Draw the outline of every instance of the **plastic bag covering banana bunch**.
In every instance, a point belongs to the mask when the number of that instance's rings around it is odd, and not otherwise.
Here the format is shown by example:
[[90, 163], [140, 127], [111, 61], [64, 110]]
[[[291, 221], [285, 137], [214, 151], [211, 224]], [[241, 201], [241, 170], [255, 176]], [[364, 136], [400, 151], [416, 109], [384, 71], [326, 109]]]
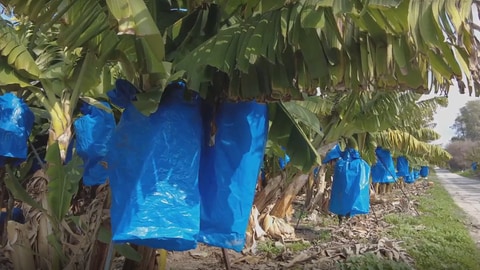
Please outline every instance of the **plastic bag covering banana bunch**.
[[374, 183], [391, 183], [395, 182], [396, 173], [394, 163], [390, 151], [382, 148], [378, 146], [375, 151], [377, 159], [377, 162], [371, 167], [372, 181]]
[[422, 166], [420, 170], [420, 176], [424, 178], [428, 177], [429, 173], [429, 167], [427, 166]]
[[289, 164], [290, 160], [290, 156], [284, 151], [286, 151], [285, 147], [282, 147], [282, 151], [283, 150], [285, 154], [284, 153], [284, 157], [279, 157], [278, 160], [280, 169], [285, 169], [285, 167]]
[[414, 170], [411, 170], [408, 175], [404, 176], [403, 179], [404, 177], [404, 182], [408, 184], [410, 184], [414, 183], [416, 179], [415, 177]]
[[342, 154], [342, 152], [339, 145], [337, 144], [330, 150], [322, 161], [323, 164], [325, 164], [336, 159], [340, 158]]
[[28, 150], [27, 141], [33, 126], [34, 119], [34, 115], [23, 100], [22, 100], [10, 92], [0, 96], [0, 166], [3, 166], [8, 158], [15, 163], [18, 163], [26, 159]]
[[335, 167], [332, 186], [330, 204], [330, 211], [335, 214], [342, 216], [352, 217], [359, 214], [368, 214], [370, 208], [369, 187], [370, 167], [360, 156], [359, 152], [356, 150], [348, 147], [342, 154], [342, 155], [337, 161]]
[[[108, 143], [112, 135], [115, 128], [115, 120], [112, 113], [100, 108], [84, 103], [81, 108], [81, 111], [84, 115], [75, 120], [74, 125], [76, 133], [76, 148], [78, 155], [84, 160], [84, 168], [83, 183], [88, 186], [103, 184], [107, 178], [107, 170], [105, 161], [105, 157], [107, 153]], [[111, 107], [106, 103], [102, 103], [108, 110]]]
[[397, 159], [397, 176], [402, 177], [404, 177], [409, 176], [410, 172], [409, 167], [409, 163], [405, 156], [399, 156]]
[[114, 103], [125, 109], [110, 142], [107, 160], [112, 193], [111, 218], [113, 237], [113, 242], [126, 242], [171, 250], [188, 250], [196, 247], [196, 237], [200, 228], [200, 201], [198, 183], [202, 136], [201, 99], [194, 92], [189, 100], [184, 99], [185, 89], [182, 84], [173, 84], [165, 89], [157, 111], [149, 116], [142, 115], [131, 102], [135, 97], [136, 88], [127, 81], [118, 80], [114, 91], [109, 92], [109, 96]]
[[162, 97], [158, 110], [148, 117], [141, 114], [130, 102], [135, 98], [135, 88], [126, 81], [117, 81], [116, 90], [109, 93], [111, 100], [125, 109], [111, 141], [107, 160], [112, 192], [111, 215], [114, 242], [127, 242], [171, 250], [186, 250], [195, 248], [197, 241], [212, 245], [241, 251], [244, 245], [247, 225], [252, 206], [256, 183], [264, 153], [267, 138], [268, 122], [266, 105], [254, 102], [220, 103], [216, 108], [202, 100], [197, 94], [186, 90], [182, 83], [168, 86]]
[[201, 227], [198, 241], [211, 245], [240, 251], [244, 248], [246, 230], [255, 193], [255, 188], [263, 157], [267, 139], [268, 125], [268, 114], [266, 105], [253, 102], [225, 102], [220, 104], [214, 115], [207, 105], [204, 120], [205, 132], [210, 130], [209, 125], [213, 118], [216, 124], [215, 144], [212, 146], [208, 144], [208, 140], [204, 140], [200, 176], [201, 210]]

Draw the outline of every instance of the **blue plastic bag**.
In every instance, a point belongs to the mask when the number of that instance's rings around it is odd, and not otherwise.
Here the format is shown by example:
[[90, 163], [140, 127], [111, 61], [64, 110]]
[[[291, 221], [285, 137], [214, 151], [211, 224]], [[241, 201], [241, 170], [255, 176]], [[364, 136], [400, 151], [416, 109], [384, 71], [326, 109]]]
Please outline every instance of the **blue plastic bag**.
[[424, 178], [428, 176], [429, 174], [429, 167], [427, 166], [422, 166], [420, 170], [420, 176]]
[[399, 156], [397, 159], [397, 176], [400, 177], [405, 177], [409, 175], [410, 173], [409, 167], [409, 163], [405, 156]]
[[111, 217], [113, 241], [119, 243], [127, 242], [157, 248], [181, 251], [195, 248], [200, 225], [200, 201], [198, 185], [198, 179], [202, 142], [202, 124], [200, 96], [189, 92], [190, 99], [185, 99], [186, 91], [182, 84], [171, 85], [165, 90], [157, 111], [147, 117], [140, 113], [126, 98], [132, 99], [135, 89], [128, 81], [119, 80], [116, 84], [116, 91], [110, 92], [108, 96], [120, 101], [117, 105], [126, 107], [119, 123], [111, 139], [107, 156], [109, 176], [112, 193]]
[[420, 171], [417, 169], [413, 169], [414, 180], [415, 179], [416, 180], [420, 178]]
[[[81, 108], [83, 116], [74, 121], [74, 126], [76, 133], [76, 148], [78, 155], [84, 160], [84, 168], [83, 183], [88, 186], [104, 184], [108, 176], [107, 170], [105, 164], [105, 157], [108, 151], [107, 146], [115, 128], [115, 120], [112, 113], [84, 103]], [[106, 103], [102, 104], [108, 108], [111, 107]]]
[[28, 149], [27, 143], [34, 121], [34, 115], [23, 100], [22, 100], [10, 92], [0, 96], [0, 156], [3, 157], [0, 161], [0, 166], [4, 165], [8, 157], [9, 158], [17, 162], [26, 160]]
[[[11, 220], [12, 220], [18, 223], [23, 224], [25, 223], [25, 219], [22, 208], [15, 207], [12, 209], [11, 216]], [[0, 214], [0, 225], [3, 225], [4, 222], [7, 217], [7, 212], [5, 211], [1, 211]]]
[[280, 169], [282, 169], [283, 170], [290, 161], [290, 158], [286, 152], [286, 151], [285, 147], [282, 147], [282, 151], [283, 150], [285, 155], [284, 157], [280, 157], [278, 161], [279, 161], [279, 165]]
[[268, 113], [266, 105], [253, 102], [247, 102], [233, 103], [227, 102], [220, 105], [215, 114], [215, 122], [217, 129], [214, 139], [214, 145], [210, 144], [210, 125], [212, 117], [210, 109], [206, 108], [205, 127], [206, 136], [201, 161], [199, 184], [202, 202], [201, 207], [200, 231], [198, 241], [211, 245], [240, 251], [244, 248], [245, 235], [254, 198], [256, 182], [263, 159], [267, 139], [268, 127]]
[[[11, 219], [8, 219], [24, 225], [25, 222], [25, 218], [23, 212], [24, 211], [20, 208], [14, 207], [12, 210], [11, 215]], [[0, 211], [0, 235], [3, 233], [4, 229], [5, 219], [7, 219], [7, 212], [5, 211]]]
[[384, 149], [378, 146], [375, 151], [377, 159], [377, 162], [371, 167], [372, 181], [374, 183], [391, 183], [395, 182], [395, 178], [396, 174], [393, 160], [389, 150]]
[[360, 156], [359, 152], [351, 148], [347, 148], [344, 154], [336, 163], [334, 173], [331, 193], [330, 206], [329, 208], [332, 213], [342, 216], [347, 216], [351, 217], [360, 214], [368, 214], [370, 207], [369, 187], [370, 167]]
[[333, 160], [340, 158], [342, 154], [342, 152], [339, 145], [337, 144], [329, 151], [323, 160], [322, 163], [325, 164]]
[[472, 171], [476, 171], [478, 166], [478, 163], [476, 162], [472, 162], [471, 167]]
[[416, 179], [415, 178], [414, 172], [415, 171], [411, 170], [408, 175], [404, 176], [403, 179], [404, 177], [404, 182], [408, 184], [410, 184], [414, 183]]

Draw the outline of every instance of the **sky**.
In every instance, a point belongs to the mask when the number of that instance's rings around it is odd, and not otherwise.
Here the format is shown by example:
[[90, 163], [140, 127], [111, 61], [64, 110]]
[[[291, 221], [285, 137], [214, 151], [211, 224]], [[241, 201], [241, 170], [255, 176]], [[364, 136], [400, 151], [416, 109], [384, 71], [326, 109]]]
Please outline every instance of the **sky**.
[[[445, 146], [455, 134], [454, 130], [450, 128], [453, 124], [455, 119], [460, 113], [460, 108], [464, 107], [466, 103], [471, 100], [480, 100], [480, 98], [475, 97], [473, 93], [471, 97], [468, 94], [468, 89], [466, 89], [466, 94], [460, 94], [456, 83], [450, 88], [448, 100], [448, 106], [444, 108], [443, 107], [439, 107], [434, 117], [434, 123], [437, 124], [434, 130], [441, 135], [441, 138], [433, 143], [437, 144], [441, 144]], [[431, 93], [423, 98], [428, 98], [438, 96], [438, 95]]]

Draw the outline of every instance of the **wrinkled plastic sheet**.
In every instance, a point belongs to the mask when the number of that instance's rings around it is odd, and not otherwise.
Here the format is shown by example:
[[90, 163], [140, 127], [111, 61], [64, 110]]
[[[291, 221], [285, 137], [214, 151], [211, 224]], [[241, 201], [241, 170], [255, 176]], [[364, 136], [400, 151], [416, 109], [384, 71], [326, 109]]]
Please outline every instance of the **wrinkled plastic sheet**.
[[157, 111], [147, 117], [140, 113], [130, 101], [136, 89], [126, 81], [118, 80], [115, 91], [109, 92], [109, 96], [118, 106], [126, 108], [112, 137], [107, 157], [112, 194], [111, 217], [113, 241], [119, 243], [125, 242], [170, 250], [188, 250], [196, 247], [196, 237], [200, 228], [200, 198], [198, 184], [198, 179], [202, 142], [202, 123], [200, 97], [194, 93], [189, 101], [184, 98], [185, 91], [181, 84], [170, 85], [165, 91]]
[[391, 183], [395, 182], [396, 173], [394, 163], [390, 151], [387, 150], [380, 147], [377, 147], [375, 151], [377, 159], [377, 162], [371, 167], [372, 181], [374, 183]]
[[333, 147], [332, 148], [327, 154], [323, 160], [322, 163], [325, 164], [336, 159], [340, 158], [342, 154], [342, 152], [339, 145], [338, 144]]
[[351, 217], [360, 214], [368, 214], [370, 207], [369, 187], [370, 167], [360, 156], [359, 152], [351, 148], [347, 148], [342, 156], [337, 162], [335, 166], [334, 176], [332, 187], [330, 205], [330, 211], [335, 214], [342, 216], [347, 216]]
[[413, 176], [414, 180], [415, 180], [419, 179], [420, 175], [420, 171], [417, 169], [413, 169]]
[[[82, 106], [81, 111], [83, 115], [73, 122], [76, 134], [76, 148], [78, 155], [84, 160], [84, 168], [83, 183], [88, 186], [104, 184], [108, 176], [105, 160], [106, 155], [108, 151], [108, 143], [112, 135], [115, 128], [115, 120], [112, 113], [85, 103]], [[103, 105], [110, 109], [110, 107], [107, 103], [103, 103]]]
[[427, 166], [422, 166], [420, 170], [420, 176], [424, 178], [427, 177], [428, 177], [429, 173], [429, 167]]
[[400, 177], [405, 177], [409, 175], [410, 173], [409, 167], [409, 163], [405, 156], [399, 156], [397, 159], [397, 176]]
[[414, 183], [416, 179], [415, 178], [414, 172], [413, 170], [409, 172], [410, 173], [402, 178], [404, 178], [404, 182], [408, 184], [410, 184]]
[[34, 115], [23, 100], [11, 93], [6, 93], [0, 97], [0, 167], [9, 159], [13, 159], [14, 163], [25, 160], [27, 156], [28, 148], [27, 142], [34, 122]]
[[[246, 231], [255, 193], [255, 188], [263, 158], [267, 139], [268, 127], [267, 105], [254, 102], [231, 103], [227, 102], [221, 104], [217, 109], [214, 117], [217, 129], [213, 145], [209, 144], [210, 139], [205, 140], [199, 183], [201, 196], [201, 222], [198, 240], [209, 245], [241, 251], [244, 246]], [[205, 124], [206, 136], [210, 137], [211, 110], [207, 108], [207, 115]]]

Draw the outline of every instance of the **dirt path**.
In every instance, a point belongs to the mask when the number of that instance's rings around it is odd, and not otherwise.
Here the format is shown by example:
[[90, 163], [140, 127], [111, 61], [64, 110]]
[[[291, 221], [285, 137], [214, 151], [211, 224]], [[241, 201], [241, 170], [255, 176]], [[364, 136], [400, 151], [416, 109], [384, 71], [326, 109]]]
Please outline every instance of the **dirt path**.
[[469, 227], [471, 234], [478, 247], [480, 248], [480, 180], [467, 178], [451, 173], [447, 170], [439, 169], [436, 173], [440, 182], [446, 188], [458, 206], [464, 210], [470, 220], [471, 223]]

